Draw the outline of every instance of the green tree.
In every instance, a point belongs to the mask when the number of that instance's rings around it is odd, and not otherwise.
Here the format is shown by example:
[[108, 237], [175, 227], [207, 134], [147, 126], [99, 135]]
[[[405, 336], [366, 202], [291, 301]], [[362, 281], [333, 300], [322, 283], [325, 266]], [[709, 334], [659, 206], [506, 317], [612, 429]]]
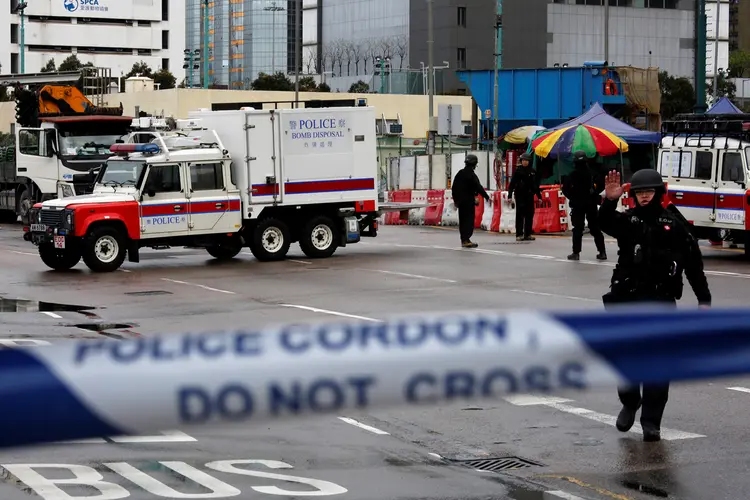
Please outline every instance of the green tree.
[[89, 62], [83, 64], [74, 53], [65, 59], [58, 67], [58, 71], [62, 72], [71, 71], [78, 71], [84, 67], [93, 67], [93, 63]]
[[331, 92], [331, 88], [328, 84], [324, 82], [319, 85], [317, 89], [318, 92]]
[[0, 132], [0, 147], [6, 147], [11, 146], [14, 144], [15, 140], [14, 135], [10, 133], [6, 133]]
[[55, 72], [57, 71], [55, 62], [53, 58], [52, 58], [47, 61], [47, 62], [44, 67], [40, 68], [42, 73], [51, 72]]
[[6, 86], [0, 85], [0, 102], [9, 101], [10, 97]]
[[368, 93], [370, 90], [369, 84], [362, 80], [360, 80], [351, 85], [349, 89], [349, 93]]
[[313, 92], [317, 91], [318, 86], [316, 81], [315, 81], [314, 77], [310, 76], [306, 76], [299, 79], [299, 90], [306, 92]]
[[137, 75], [149, 78], [153, 78], [153, 71], [145, 61], [139, 61], [141, 62], [134, 63], [131, 69], [124, 77], [126, 79]]
[[750, 70], [750, 52], [742, 50], [736, 50], [731, 52], [729, 59], [729, 69], [728, 73], [730, 78], [743, 78]]
[[281, 72], [271, 75], [261, 72], [256, 80], [252, 82], [251, 86], [253, 90], [282, 91], [294, 91], [294, 84], [285, 74]]
[[661, 94], [661, 113], [662, 119], [671, 119], [675, 114], [686, 113], [690, 113], [693, 109], [695, 102], [695, 91], [693, 86], [687, 78], [670, 76], [666, 71], [659, 72], [659, 83]]
[[162, 90], [172, 89], [175, 88], [176, 82], [176, 77], [168, 70], [163, 68], [153, 74], [154, 83], [159, 84], [159, 88]]
[[[721, 97], [728, 97], [730, 100], [735, 98], [736, 86], [734, 82], [730, 80], [727, 71], [722, 71], [718, 73], [717, 84], [717, 99]], [[710, 80], [706, 88], [708, 98], [713, 98], [713, 79]]]

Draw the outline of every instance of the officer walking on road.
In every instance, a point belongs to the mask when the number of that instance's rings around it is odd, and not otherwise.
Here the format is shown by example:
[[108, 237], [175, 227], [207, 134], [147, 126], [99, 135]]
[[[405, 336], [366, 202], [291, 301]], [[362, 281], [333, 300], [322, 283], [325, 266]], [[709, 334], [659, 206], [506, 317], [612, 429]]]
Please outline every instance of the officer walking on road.
[[481, 184], [475, 172], [476, 167], [478, 163], [478, 159], [476, 155], [468, 154], [465, 160], [465, 167], [458, 172], [453, 180], [452, 189], [452, 196], [455, 204], [458, 210], [459, 222], [459, 228], [462, 247], [467, 248], [476, 248], [478, 245], [470, 240], [473, 234], [475, 219], [476, 196], [481, 194], [488, 202], [490, 198], [486, 191]]
[[[682, 297], [683, 282], [682, 277], [683, 270], [702, 308], [710, 307], [712, 299], [703, 267], [702, 254], [683, 217], [672, 207], [665, 209], [661, 203], [666, 191], [660, 173], [647, 167], [632, 175], [630, 193], [634, 195], [636, 207], [622, 213], [617, 210], [617, 202], [623, 193], [620, 174], [614, 170], [610, 172], [605, 181], [606, 198], [599, 211], [599, 221], [603, 232], [617, 239], [619, 248], [618, 262], [613, 274], [609, 292], [602, 297], [606, 308], [616, 303], [643, 302], [666, 304], [676, 307], [676, 301]], [[641, 422], [644, 441], [659, 441], [661, 420], [668, 399], [669, 383], [663, 384], [644, 384], [642, 396], [640, 386], [618, 388], [619, 399], [623, 405], [616, 422], [617, 429], [625, 433], [633, 426], [637, 410], [642, 406]]]
[[508, 191], [508, 198], [515, 198], [516, 210], [516, 241], [531, 241], [536, 239], [530, 234], [532, 233], [535, 208], [534, 201], [534, 195], [537, 195], [541, 200], [542, 194], [537, 180], [536, 171], [529, 165], [533, 156], [529, 153], [523, 153], [520, 157], [521, 165], [517, 167], [512, 176]]
[[573, 227], [573, 253], [568, 256], [568, 260], [580, 260], [585, 223], [587, 219], [590, 233], [593, 236], [598, 253], [597, 260], [607, 260], [604, 236], [599, 228], [598, 217], [598, 208], [601, 202], [601, 192], [604, 187], [604, 176], [594, 171], [590, 167], [585, 153], [581, 150], [574, 152], [574, 171], [563, 179], [562, 192], [568, 198], [571, 211], [571, 219]]

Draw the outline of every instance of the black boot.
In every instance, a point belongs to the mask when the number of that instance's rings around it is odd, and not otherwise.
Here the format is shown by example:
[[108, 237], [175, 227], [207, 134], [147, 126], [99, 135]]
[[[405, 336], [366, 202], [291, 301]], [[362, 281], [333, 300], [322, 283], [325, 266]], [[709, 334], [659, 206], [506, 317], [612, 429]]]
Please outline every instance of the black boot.
[[575, 252], [569, 255], [568, 255], [567, 259], [572, 261], [576, 261], [580, 260], [580, 257], [579, 253]]
[[634, 424], [636, 415], [637, 409], [633, 409], [623, 406], [618, 416], [616, 423], [616, 428], [622, 432], [626, 432], [630, 430]]
[[647, 422], [642, 422], [643, 436], [643, 442], [656, 442], [661, 440], [659, 427]]
[[607, 257], [606, 252], [602, 251], [597, 254], [596, 259], [602, 261], [607, 260]]

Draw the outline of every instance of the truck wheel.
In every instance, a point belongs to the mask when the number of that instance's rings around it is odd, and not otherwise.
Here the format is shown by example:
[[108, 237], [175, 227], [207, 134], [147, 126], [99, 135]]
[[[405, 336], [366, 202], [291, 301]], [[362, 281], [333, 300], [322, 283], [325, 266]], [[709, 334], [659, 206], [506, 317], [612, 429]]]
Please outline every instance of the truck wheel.
[[40, 257], [44, 264], [56, 271], [66, 271], [72, 269], [81, 260], [81, 252], [76, 249], [67, 249], [63, 250], [57, 249], [51, 244], [43, 244], [38, 247]]
[[22, 224], [29, 224], [29, 212], [33, 205], [29, 189], [24, 189], [21, 193], [19, 197], [18, 204], [18, 214], [21, 218]]
[[117, 270], [122, 264], [126, 255], [125, 239], [117, 229], [110, 227], [99, 227], [90, 231], [84, 241], [83, 248], [83, 259], [86, 265], [94, 272], [111, 272]]
[[207, 252], [216, 259], [221, 261], [230, 260], [239, 254], [242, 248], [239, 242], [230, 241], [228, 242], [224, 242], [214, 246], [206, 247]]
[[291, 241], [290, 232], [287, 225], [278, 219], [268, 218], [259, 222], [254, 231], [250, 248], [257, 260], [262, 261], [274, 261], [283, 259], [289, 251]]
[[339, 232], [334, 223], [329, 217], [323, 216], [318, 216], [312, 218], [304, 227], [300, 236], [300, 247], [306, 256], [313, 258], [326, 258], [333, 255], [339, 245]]

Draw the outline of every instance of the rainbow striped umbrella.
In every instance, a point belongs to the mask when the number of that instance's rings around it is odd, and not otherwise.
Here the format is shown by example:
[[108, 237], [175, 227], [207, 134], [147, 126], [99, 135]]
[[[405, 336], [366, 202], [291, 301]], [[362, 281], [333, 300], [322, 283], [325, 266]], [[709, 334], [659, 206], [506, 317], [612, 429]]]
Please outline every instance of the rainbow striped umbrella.
[[590, 159], [596, 156], [611, 156], [628, 151], [628, 145], [624, 140], [612, 133], [601, 128], [581, 124], [547, 132], [532, 140], [531, 148], [539, 157], [556, 157], [569, 155], [578, 150], [583, 150]]

